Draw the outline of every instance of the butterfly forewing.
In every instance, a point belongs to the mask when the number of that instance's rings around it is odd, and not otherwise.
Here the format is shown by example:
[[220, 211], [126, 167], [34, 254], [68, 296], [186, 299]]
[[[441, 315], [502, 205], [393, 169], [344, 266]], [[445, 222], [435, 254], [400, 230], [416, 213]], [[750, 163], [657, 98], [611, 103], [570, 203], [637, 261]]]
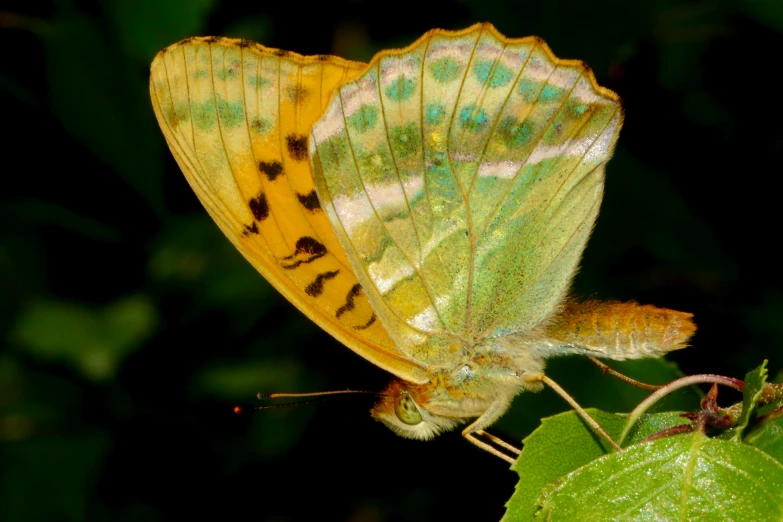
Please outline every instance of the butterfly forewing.
[[485, 24], [460, 32], [432, 31], [406, 50], [380, 54], [361, 77], [342, 86], [314, 130], [311, 148], [316, 188], [333, 226], [379, 318], [402, 351], [419, 362], [438, 365], [452, 360], [454, 344], [469, 345], [484, 338], [526, 331], [538, 326], [556, 310], [568, 287], [597, 214], [603, 190], [603, 164], [609, 159], [621, 122], [621, 109], [614, 94], [597, 86], [591, 72], [582, 63], [556, 60], [544, 43], [535, 38], [508, 40]]
[[239, 39], [195, 38], [170, 47], [159, 54], [152, 65], [150, 87], [155, 112], [168, 144], [192, 187], [217, 224], [241, 252], [280, 292], [325, 330], [375, 364], [413, 382], [425, 381], [423, 370], [398, 350], [377, 318], [321, 208], [312, 180], [307, 153], [309, 132], [338, 85], [358, 75], [364, 65], [329, 57], [308, 57], [272, 50]]

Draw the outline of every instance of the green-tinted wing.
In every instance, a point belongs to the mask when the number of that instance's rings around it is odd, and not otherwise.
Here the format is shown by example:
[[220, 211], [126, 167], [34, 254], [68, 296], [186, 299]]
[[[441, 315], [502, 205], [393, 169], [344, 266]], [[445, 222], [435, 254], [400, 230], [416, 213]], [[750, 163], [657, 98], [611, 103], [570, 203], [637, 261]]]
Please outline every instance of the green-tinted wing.
[[597, 86], [591, 72], [580, 62], [556, 60], [543, 42], [535, 38], [508, 40], [484, 23], [460, 32], [433, 31], [405, 50], [378, 55], [363, 76], [342, 86], [313, 130], [310, 148], [317, 193], [377, 314], [398, 346], [416, 360], [436, 365], [452, 357], [445, 348], [535, 328], [554, 311], [565, 294], [595, 220], [602, 196], [604, 164], [609, 158], [621, 124], [621, 109], [615, 94]]

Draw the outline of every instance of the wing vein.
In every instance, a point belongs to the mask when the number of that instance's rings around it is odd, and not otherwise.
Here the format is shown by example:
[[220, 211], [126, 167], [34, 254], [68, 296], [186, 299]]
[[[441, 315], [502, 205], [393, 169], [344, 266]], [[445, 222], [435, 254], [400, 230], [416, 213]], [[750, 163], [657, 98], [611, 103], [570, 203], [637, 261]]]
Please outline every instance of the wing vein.
[[[479, 234], [475, 236], [477, 241], [483, 234], [485, 229], [492, 221], [502, 204], [521, 171], [527, 164], [527, 162], [535, 150], [536, 149], [532, 147], [526, 159], [520, 163], [520, 167], [507, 185], [503, 193], [499, 195], [498, 199], [492, 210], [484, 221], [484, 224]], [[541, 94], [541, 90], [539, 90], [535, 101], [531, 103], [531, 107], [526, 115], [517, 125], [520, 125], [527, 122]], [[547, 83], [556, 69], [554, 67], [547, 78]], [[515, 85], [512, 89], [516, 87], [516, 83]], [[546, 128], [542, 131], [545, 132]]]
[[376, 83], [381, 111], [386, 131], [385, 133], [386, 142], [389, 148], [397, 179], [404, 198], [418, 248], [419, 253], [417, 266], [420, 267], [422, 263], [421, 253], [422, 248], [412, 210], [403, 182], [401, 178], [397, 161], [389, 136], [388, 122], [386, 116], [386, 109], [384, 105], [381, 89], [380, 74], [381, 76], [380, 61], [378, 64], [378, 80]]
[[[245, 118], [245, 128], [247, 132], [248, 144], [254, 168], [257, 169], [259, 164], [253, 145], [249, 118], [248, 120], [246, 88], [244, 68], [244, 55], [245, 49], [240, 47], [239, 49], [241, 69], [240, 76], [243, 103]], [[262, 251], [266, 252], [273, 260], [277, 261], [276, 257], [269, 246], [262, 226], [259, 232], [265, 238], [262, 245], [260, 241], [247, 241], [256, 248], [260, 247]], [[258, 101], [256, 107], [260, 107], [260, 72], [261, 56], [258, 56], [257, 67], [257, 75], [258, 81], [254, 82]], [[279, 231], [279, 225], [273, 213], [273, 209], [269, 208], [270, 216], [274, 221]], [[259, 175], [259, 182], [263, 194], [264, 191], [263, 180]], [[259, 109], [259, 118], [261, 117]]]
[[[466, 296], [466, 303], [465, 316], [463, 326], [464, 334], [468, 335], [472, 318], [473, 284], [473, 280], [475, 272], [475, 246], [472, 223], [472, 214], [470, 206], [470, 195], [472, 190], [473, 182], [478, 172], [491, 136], [497, 122], [501, 113], [499, 112], [493, 123], [481, 153], [477, 159], [476, 168], [468, 187], [466, 203], [466, 207], [469, 236], [469, 255], [468, 278]], [[478, 103], [474, 106], [474, 110], [483, 105], [488, 89], [487, 85], [491, 82], [499, 61], [508, 45], [504, 42], [503, 47], [493, 65], [487, 77], [487, 81], [483, 84]], [[462, 128], [462, 141], [465, 137], [466, 129]], [[468, 68], [472, 60], [472, 56], [468, 63]], [[506, 105], [504, 100], [501, 110]], [[466, 72], [466, 77], [470, 73]]]
[[[394, 310], [384, 304], [383, 305], [400, 323], [404, 324], [408, 327], [417, 332], [426, 335], [430, 335], [434, 332], [428, 332], [410, 325]], [[349, 235], [342, 221], [338, 215], [336, 215], [336, 208], [335, 210], [336, 222], [333, 223], [333, 226], [340, 226], [344, 232], [346, 240], [349, 244], [352, 252], [357, 252]], [[359, 266], [356, 268], [364, 272], [367, 280], [368, 279], [380, 296], [380, 292], [377, 286], [367, 272], [360, 259]], [[324, 177], [322, 187], [327, 193], [329, 202], [334, 202], [331, 191]], [[341, 106], [342, 104], [342, 95], [341, 91], [337, 91], [340, 97]], [[316, 151], [318, 148], [318, 144], [316, 141]], [[375, 308], [375, 304], [373, 302], [373, 308]], [[349, 149], [350, 147], [350, 139], [349, 142]]]
[[[478, 158], [479, 160], [476, 165], [476, 169], [469, 185], [469, 193], [471, 193], [475, 181], [478, 176], [478, 172], [486, 154], [486, 151], [497, 127], [497, 125], [513, 93], [514, 89], [532, 55], [532, 51], [526, 59], [519, 72], [511, 84], [511, 89], [501, 105], [494, 121], [487, 136], [487, 139], [481, 153]], [[488, 78], [491, 78], [495, 71], [498, 63], [496, 62]], [[505, 44], [504, 50], [507, 49], [507, 45]], [[498, 58], [499, 61], [502, 54]]]
[[[420, 126], [420, 144], [421, 148], [422, 176], [422, 181], [425, 195], [427, 200], [427, 204], [430, 210], [430, 215], [432, 215], [433, 206], [430, 197], [428, 180], [429, 176], [429, 171], [427, 165], [427, 157], [425, 144], [424, 123]], [[421, 81], [419, 82], [420, 100], [420, 113], [423, 117], [425, 113], [424, 92], [425, 70], [425, 65], [430, 45], [432, 41], [432, 36], [427, 39], [422, 56], [420, 74]], [[423, 259], [423, 249], [420, 243], [419, 260]]]
[[[610, 119], [609, 117], [606, 125], [596, 134], [596, 138], [585, 151], [575, 165], [563, 179], [558, 188], [553, 195], [548, 201], [552, 201], [555, 195], [559, 193], [565, 184], [566, 180], [570, 179], [574, 171], [578, 169], [582, 160], [611, 123], [617, 111], [615, 111]], [[569, 193], [586, 180], [596, 169], [601, 167], [602, 163], [584, 174], [583, 178], [569, 190]], [[552, 207], [548, 202], [546, 206], [554, 211], [550, 215], [558, 210], [565, 202], [568, 196], [567, 194], [556, 207]], [[589, 122], [590, 118], [585, 118], [584, 122], [580, 125], [572, 135], [576, 134]], [[584, 215], [588, 216], [592, 215], [593, 210], [596, 206], [600, 206], [600, 198], [597, 198], [590, 212]], [[570, 240], [580, 230], [581, 225], [575, 228], [569, 237]], [[485, 337], [490, 327], [486, 327], [479, 337]], [[569, 242], [565, 242], [558, 252], [562, 251]], [[499, 288], [495, 287], [494, 296], [498, 295]], [[524, 296], [524, 293], [519, 294]]]
[[469, 74], [470, 66], [473, 60], [484, 30], [482, 25], [470, 55], [466, 63], [465, 74], [462, 79], [458, 92], [455, 104], [455, 108], [452, 113], [447, 135], [446, 140], [446, 149], [450, 170], [460, 190], [465, 206], [465, 216], [468, 233], [469, 252], [468, 255], [468, 273], [467, 288], [465, 300], [465, 313], [463, 325], [463, 335], [468, 336], [469, 326], [472, 320], [472, 311], [474, 267], [475, 249], [469, 194], [466, 194], [451, 160], [451, 134], [457, 107], [461, 98], [465, 82]]
[[[217, 100], [217, 95], [214, 76], [214, 63], [213, 46], [208, 44], [210, 59], [209, 63], [210, 71], [209, 77], [212, 87], [212, 96], [216, 119], [216, 125], [217, 131], [225, 158], [229, 169], [234, 186], [238, 194], [242, 197], [242, 192], [230, 157], [228, 151], [223, 133], [223, 122], [221, 117]], [[222, 52], [223, 66], [225, 72], [225, 52]], [[235, 216], [236, 221], [241, 224], [241, 220]]]
[[[491, 219], [502, 206], [518, 177], [522, 169], [521, 167], [507, 185], [502, 195], [498, 198], [498, 202], [495, 206], [492, 213], [486, 221], [482, 231], [483, 232], [491, 221]], [[557, 111], [553, 114], [549, 125], [543, 128], [537, 143], [544, 139], [547, 131], [551, 128], [560, 112], [563, 110], [564, 103], [559, 106]], [[582, 75], [580, 74], [567, 94], [563, 99], [565, 100], [569, 98], [575, 89], [579, 79]], [[501, 285], [495, 285], [492, 293], [494, 302], [502, 289]], [[554, 165], [543, 173], [539, 174], [539, 178], [542, 178], [550, 173]], [[487, 326], [478, 337], [483, 338], [486, 336], [490, 326]], [[561, 152], [570, 142], [570, 140], [566, 140], [558, 151]], [[563, 180], [560, 185], [561, 187], [570, 176], [570, 172], [568, 176], [564, 176]], [[580, 130], [590, 119], [586, 118], [579, 128]], [[533, 147], [527, 159], [529, 159], [537, 147]], [[557, 67], [555, 67], [549, 77], [553, 74]], [[521, 165], [524, 166], [527, 164], [527, 160]], [[526, 117], [526, 118], [532, 113], [532, 109]], [[554, 195], [547, 201], [552, 201]], [[520, 295], [524, 295], [525, 292], [520, 292]], [[559, 192], [559, 188], [556, 192], [555, 193]], [[526, 287], [529, 289], [530, 285]], [[520, 243], [524, 242], [520, 240]]]
[[451, 172], [457, 186], [460, 190], [463, 200], [467, 203], [467, 198], [463, 188], [456, 174], [456, 170], [454, 169], [451, 154], [451, 130], [454, 124], [454, 118], [456, 113], [456, 109], [459, 103], [465, 83], [467, 77], [469, 73], [469, 66], [472, 61], [474, 56], [483, 32], [483, 26], [479, 31], [479, 33], [466, 63], [465, 73], [462, 78], [457, 93], [454, 109], [452, 112], [449, 124], [447, 127], [446, 144], [446, 158]]
[[[185, 70], [183, 75], [187, 94], [188, 108], [190, 115], [191, 135], [190, 146], [195, 163], [194, 163], [189, 154], [182, 153], [180, 157], [191, 165], [190, 169], [193, 175], [186, 178], [199, 187], [203, 196], [203, 201], [209, 203], [214, 212], [209, 213], [219, 217], [227, 228], [231, 226], [229, 220], [224, 218], [224, 214], [234, 218], [237, 224], [241, 221], [239, 219], [215, 198], [203, 175], [206, 170], [203, 165], [197, 151], [196, 136], [196, 129], [194, 121], [193, 108], [193, 101], [191, 97], [191, 89], [188, 77], [188, 72], [186, 48], [182, 47], [182, 54]], [[187, 137], [179, 130], [179, 135], [183, 137], [186, 144], [188, 142]], [[195, 55], [197, 52], [197, 47], [193, 46], [193, 51]], [[166, 68], [167, 80], [168, 78], [168, 69], [164, 62]], [[221, 207], [224, 213], [217, 211]], [[217, 107], [215, 107], [215, 113], [217, 118]], [[174, 136], [173, 130], [169, 128]], [[205, 207], [207, 206], [202, 202]]]
[[[346, 119], [344, 110], [341, 110], [344, 126], [349, 147], [354, 164], [357, 165], [357, 176], [361, 184], [368, 201], [376, 218], [385, 232], [389, 237], [406, 261], [411, 267], [416, 275], [418, 276], [430, 302], [443, 326], [444, 324], [433, 299], [432, 294], [427, 284], [418, 267], [412, 264], [406, 253], [397, 245], [386, 226], [369, 196], [367, 189], [358, 167], [358, 161], [354, 149], [350, 134], [347, 132], [348, 124]], [[401, 319], [395, 312], [395, 315], [405, 324], [412, 327], [408, 322]], [[374, 281], [368, 277], [372, 282], [379, 294], [381, 293]], [[342, 92], [340, 91], [341, 106], [343, 106]]]

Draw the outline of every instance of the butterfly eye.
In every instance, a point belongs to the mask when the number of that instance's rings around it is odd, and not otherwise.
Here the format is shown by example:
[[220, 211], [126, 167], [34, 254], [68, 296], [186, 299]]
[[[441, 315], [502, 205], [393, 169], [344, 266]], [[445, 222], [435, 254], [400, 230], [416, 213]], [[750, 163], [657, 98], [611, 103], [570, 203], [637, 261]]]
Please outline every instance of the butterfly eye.
[[395, 413], [400, 421], [408, 425], [416, 425], [422, 422], [422, 417], [414, 402], [407, 393], [402, 393], [395, 406]]

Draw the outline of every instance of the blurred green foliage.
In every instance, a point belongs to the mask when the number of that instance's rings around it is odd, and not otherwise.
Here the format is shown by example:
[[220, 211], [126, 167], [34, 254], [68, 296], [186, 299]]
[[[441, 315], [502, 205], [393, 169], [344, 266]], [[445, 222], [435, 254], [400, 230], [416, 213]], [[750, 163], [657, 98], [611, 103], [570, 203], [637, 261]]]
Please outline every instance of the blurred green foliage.
[[[604, 207], [574, 286], [577, 295], [638, 301], [693, 312], [700, 328], [690, 348], [670, 356], [685, 373], [709, 372], [740, 376], [768, 357], [772, 376], [783, 368], [783, 286], [779, 273], [780, 199], [777, 188], [783, 144], [782, 107], [774, 74], [783, 41], [783, 3], [773, 0], [539, 1], [509, 3], [498, 0], [439, 1], [426, 7], [412, 0], [385, 4], [356, 0], [312, 4], [196, 0], [57, 0], [9, 3], [0, 14], [0, 42], [5, 50], [0, 68], [0, 105], [6, 124], [0, 215], [0, 321], [5, 341], [0, 357], [0, 521], [237, 519], [298, 520], [318, 515], [336, 520], [500, 519], [517, 478], [506, 465], [450, 434], [428, 444], [400, 439], [367, 417], [368, 400], [354, 397], [311, 406], [234, 416], [234, 403], [252, 409], [255, 392], [381, 388], [389, 377], [321, 332], [273, 290], [237, 253], [204, 212], [176, 166], [155, 123], [147, 92], [148, 66], [156, 51], [184, 37], [208, 34], [256, 39], [263, 44], [309, 54], [332, 53], [364, 61], [380, 49], [406, 45], [432, 27], [461, 28], [486, 19], [508, 36], [541, 35], [559, 57], [580, 58], [592, 66], [600, 83], [620, 93], [628, 115], [608, 176]], [[585, 361], [564, 359], [551, 363], [551, 375], [584, 404], [614, 411], [628, 410], [643, 394], [603, 376]], [[510, 440], [520, 440], [536, 427], [539, 418], [568, 408], [548, 391], [520, 397], [495, 431]], [[623, 369], [646, 379], [664, 381], [674, 373], [667, 363], [633, 363]], [[693, 396], [683, 393], [672, 408], [697, 408]]]

